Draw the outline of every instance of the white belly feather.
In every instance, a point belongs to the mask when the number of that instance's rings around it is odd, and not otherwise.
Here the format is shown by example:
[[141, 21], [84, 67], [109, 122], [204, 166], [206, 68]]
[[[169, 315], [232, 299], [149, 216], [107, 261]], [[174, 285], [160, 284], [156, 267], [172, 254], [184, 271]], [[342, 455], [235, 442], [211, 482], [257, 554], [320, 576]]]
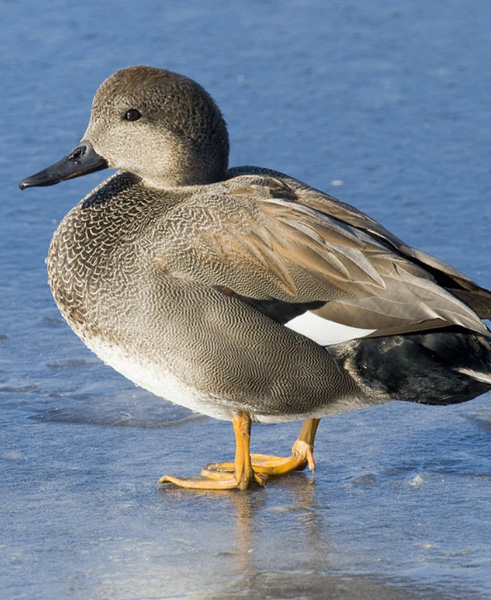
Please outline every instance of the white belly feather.
[[231, 420], [233, 416], [233, 411], [223, 403], [223, 399], [201, 392], [194, 387], [188, 385], [178, 377], [165, 368], [161, 363], [154, 362], [130, 354], [120, 347], [93, 338], [89, 340], [82, 337], [87, 346], [103, 361], [132, 382], [160, 397], [196, 412], [218, 419]]

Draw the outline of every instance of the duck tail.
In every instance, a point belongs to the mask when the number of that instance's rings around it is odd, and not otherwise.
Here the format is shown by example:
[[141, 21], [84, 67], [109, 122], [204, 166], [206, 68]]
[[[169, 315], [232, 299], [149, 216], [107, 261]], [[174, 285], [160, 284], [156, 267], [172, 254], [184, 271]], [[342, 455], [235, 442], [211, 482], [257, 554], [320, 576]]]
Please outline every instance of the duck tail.
[[491, 389], [491, 338], [460, 327], [455, 326], [424, 332], [386, 337], [357, 339], [328, 348], [343, 369], [347, 370], [368, 395], [378, 400], [402, 400], [431, 405], [445, 405], [465, 402]]

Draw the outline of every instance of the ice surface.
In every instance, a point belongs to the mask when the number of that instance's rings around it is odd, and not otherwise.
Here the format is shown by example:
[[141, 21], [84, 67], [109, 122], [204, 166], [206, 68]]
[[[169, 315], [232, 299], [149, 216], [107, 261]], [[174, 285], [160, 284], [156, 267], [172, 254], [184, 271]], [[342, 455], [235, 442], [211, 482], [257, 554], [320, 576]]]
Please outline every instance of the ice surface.
[[[489, 245], [491, 178], [489, 163], [491, 78], [490, 2], [447, 3], [349, 0], [345, 2], [290, 1], [208, 2], [142, 0], [138, 3], [54, 0], [49, 2], [0, 2], [2, 77], [0, 268], [0, 466], [2, 475], [0, 530], [0, 597], [19, 600], [72, 598], [102, 600], [269, 598], [341, 599], [488, 598], [491, 594], [491, 408], [488, 394], [465, 405], [443, 408], [396, 403], [323, 420], [316, 441], [317, 474], [299, 473], [249, 493], [194, 493], [155, 486], [162, 474], [195, 475], [207, 461], [230, 458], [234, 443], [230, 424], [191, 414], [133, 387], [90, 354], [60, 318], [47, 286], [44, 259], [53, 229], [70, 207], [105, 176], [99, 173], [54, 187], [18, 192], [18, 181], [63, 156], [84, 134], [94, 90], [115, 69], [132, 64], [151, 64], [182, 72], [200, 81], [218, 101], [230, 126], [233, 164], [256, 164], [287, 172], [366, 210], [404, 240], [447, 260], [487, 287], [491, 286]], [[253, 427], [253, 449], [287, 454], [300, 424]]]

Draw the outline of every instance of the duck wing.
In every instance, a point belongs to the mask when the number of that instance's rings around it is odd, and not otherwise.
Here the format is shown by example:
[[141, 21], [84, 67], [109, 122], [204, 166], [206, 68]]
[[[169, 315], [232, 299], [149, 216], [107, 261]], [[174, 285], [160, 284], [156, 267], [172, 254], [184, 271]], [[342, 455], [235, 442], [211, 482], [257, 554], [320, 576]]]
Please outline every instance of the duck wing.
[[372, 218], [355, 208], [323, 192], [310, 187], [300, 181], [281, 173], [256, 167], [238, 167], [229, 171], [234, 176], [257, 174], [270, 177], [273, 188], [285, 187], [289, 189], [290, 196], [294, 196], [295, 201], [319, 211], [370, 235], [395, 252], [421, 267], [433, 276], [437, 284], [443, 287], [455, 295], [472, 308], [481, 319], [491, 319], [491, 292], [478, 285], [462, 273], [446, 263], [420, 250], [410, 247]]
[[[438, 283], [434, 275], [416, 260], [405, 255], [378, 233], [355, 225], [356, 210], [350, 218], [341, 218], [348, 205], [331, 204], [330, 198], [310, 188], [295, 187], [280, 176], [267, 174], [237, 176], [215, 186], [215, 192], [204, 197], [198, 188], [185, 204], [178, 206], [179, 237], [187, 246], [185, 252], [173, 247], [164, 260], [167, 269], [200, 283], [213, 286], [224, 294], [239, 297], [268, 315], [273, 305], [277, 320], [285, 323], [289, 320], [281, 316], [282, 310], [291, 317], [308, 311], [322, 320], [332, 321], [367, 331], [373, 336], [383, 336], [457, 325], [485, 334], [487, 330], [475, 311]], [[373, 228], [378, 224], [367, 217]], [[167, 215], [167, 227], [173, 216]]]

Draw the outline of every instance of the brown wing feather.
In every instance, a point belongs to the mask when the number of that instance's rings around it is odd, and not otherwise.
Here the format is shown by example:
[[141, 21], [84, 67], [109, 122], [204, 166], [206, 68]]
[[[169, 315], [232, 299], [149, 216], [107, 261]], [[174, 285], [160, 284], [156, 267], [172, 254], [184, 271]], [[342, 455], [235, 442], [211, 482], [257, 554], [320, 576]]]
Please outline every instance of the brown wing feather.
[[[395, 334], [449, 325], [459, 325], [483, 333], [488, 332], [474, 311], [436, 281], [431, 271], [423, 268], [420, 261], [402, 253], [402, 244], [371, 219], [323, 194], [278, 174], [273, 177], [268, 174], [238, 176], [220, 184], [220, 192], [215, 199], [204, 204], [197, 189], [195, 200], [187, 203], [190, 218], [185, 219], [182, 205], [179, 209], [179, 228], [189, 227], [182, 238], [197, 247], [197, 252], [179, 254], [166, 260], [166, 267], [190, 274], [196, 281], [232, 290], [237, 295], [259, 300], [271, 298], [293, 303], [325, 302], [324, 306], [316, 311], [320, 316], [357, 327], [377, 330], [377, 335]], [[187, 264], [187, 255], [194, 259]]]
[[[346, 293], [347, 297], [327, 303], [317, 314], [348, 325], [377, 330], [377, 336], [418, 330], [450, 324], [458, 324], [483, 332], [485, 328], [472, 310], [435, 282], [433, 276], [422, 268], [377, 242], [371, 240], [366, 232], [356, 230], [356, 236], [323, 214], [289, 203], [286, 208], [295, 215], [288, 220], [276, 218], [275, 209], [284, 210], [280, 200], [263, 200], [260, 206], [282, 231], [276, 235], [284, 239], [283, 255], [295, 265], [312, 274], [324, 284]], [[309, 225], [319, 236], [305, 235], [305, 230]]]
[[344, 203], [333, 197], [318, 190], [312, 188], [295, 179], [283, 174], [269, 170], [255, 167], [239, 167], [230, 171], [235, 175], [257, 174], [269, 179], [274, 190], [271, 194], [280, 193], [288, 187], [288, 193], [284, 195], [300, 203], [315, 209], [368, 234], [390, 247], [396, 252], [416, 263], [429, 272], [435, 279], [437, 283], [455, 295], [468, 305], [483, 319], [491, 319], [491, 292], [478, 285], [462, 273], [446, 263], [420, 250], [410, 247], [376, 221], [356, 208]]

